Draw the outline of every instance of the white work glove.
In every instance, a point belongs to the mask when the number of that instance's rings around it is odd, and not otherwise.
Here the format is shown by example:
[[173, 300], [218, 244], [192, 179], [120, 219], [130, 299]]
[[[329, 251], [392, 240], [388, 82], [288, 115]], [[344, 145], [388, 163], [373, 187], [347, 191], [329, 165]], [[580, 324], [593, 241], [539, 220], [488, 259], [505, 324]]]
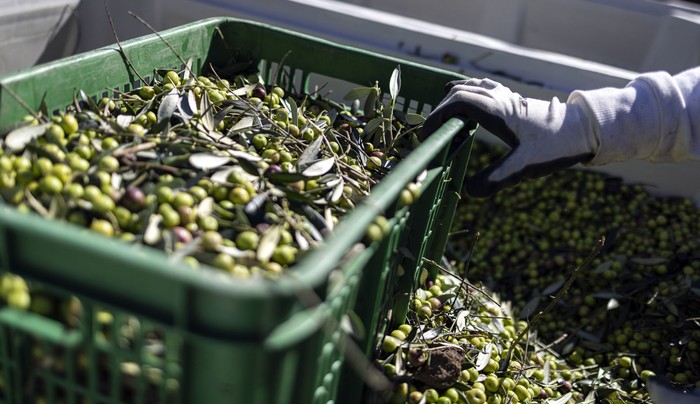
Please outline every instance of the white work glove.
[[522, 97], [501, 84], [489, 79], [471, 79], [448, 83], [449, 93], [424, 122], [423, 132], [429, 135], [451, 117], [460, 116], [476, 121], [484, 128], [504, 141], [512, 150], [501, 160], [466, 181], [466, 192], [473, 197], [487, 197], [504, 188], [518, 184], [521, 180], [539, 177], [589, 160], [595, 155], [598, 145], [583, 105], [576, 103], [562, 103], [556, 98], [546, 101]]

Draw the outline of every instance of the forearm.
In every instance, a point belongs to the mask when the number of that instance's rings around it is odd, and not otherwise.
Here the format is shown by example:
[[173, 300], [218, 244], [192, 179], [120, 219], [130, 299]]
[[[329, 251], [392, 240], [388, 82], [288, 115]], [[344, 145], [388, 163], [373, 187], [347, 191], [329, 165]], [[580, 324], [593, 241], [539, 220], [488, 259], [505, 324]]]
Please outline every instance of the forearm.
[[591, 129], [600, 143], [595, 157], [587, 164], [598, 165], [631, 159], [640, 159], [658, 162], [672, 162], [692, 159], [700, 161], [700, 66], [672, 76], [664, 72], [656, 72], [640, 75], [632, 81], [623, 89], [607, 88], [589, 91], [576, 91], [571, 94], [568, 101], [582, 105], [591, 117]]

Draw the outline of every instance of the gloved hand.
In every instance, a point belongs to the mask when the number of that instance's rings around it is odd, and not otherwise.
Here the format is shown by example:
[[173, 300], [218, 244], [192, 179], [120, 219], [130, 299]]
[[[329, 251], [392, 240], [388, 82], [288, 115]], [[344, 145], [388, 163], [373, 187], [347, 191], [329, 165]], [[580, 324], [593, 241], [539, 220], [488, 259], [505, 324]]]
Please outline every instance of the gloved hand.
[[501, 84], [489, 79], [471, 79], [463, 81], [457, 81], [447, 84], [448, 94], [424, 122], [423, 133], [427, 135], [435, 131], [451, 117], [460, 116], [477, 122], [488, 131], [502, 140], [513, 149], [502, 159], [466, 181], [466, 192], [473, 197], [487, 197], [504, 188], [512, 186], [525, 179], [536, 178], [589, 160], [595, 156], [599, 144], [583, 103], [576, 100], [570, 103], [562, 103], [557, 98], [547, 101], [522, 97]]

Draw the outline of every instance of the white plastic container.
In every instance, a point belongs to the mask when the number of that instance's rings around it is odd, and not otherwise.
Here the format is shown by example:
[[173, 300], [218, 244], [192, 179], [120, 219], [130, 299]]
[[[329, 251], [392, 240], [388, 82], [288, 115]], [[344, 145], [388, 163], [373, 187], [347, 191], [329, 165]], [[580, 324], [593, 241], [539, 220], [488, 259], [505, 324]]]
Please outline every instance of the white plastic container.
[[[441, 0], [442, 7], [435, 7], [434, 2], [414, 0], [361, 0], [366, 3], [389, 4], [400, 2], [403, 8], [394, 8], [406, 14], [413, 9], [422, 19], [331, 0], [164, 0], [149, 2], [130, 0], [110, 0], [109, 5], [120, 41], [151, 31], [127, 12], [132, 10], [158, 31], [207, 17], [230, 16], [255, 20], [321, 37], [338, 42], [456, 71], [472, 77], [489, 77], [528, 97], [565, 99], [573, 89], [591, 89], [609, 86], [622, 87], [647, 65], [674, 71], [682, 64], [700, 64], [697, 58], [700, 51], [696, 15], [689, 9], [643, 0], [483, 0], [479, 1]], [[549, 38], [551, 47], [569, 37], [569, 50], [577, 48], [583, 53], [586, 40], [576, 39], [573, 20], [601, 13], [600, 22], [607, 18], [610, 24], [616, 23], [630, 53], [636, 55], [635, 69], [617, 67], [610, 63], [589, 60], [591, 54], [580, 57], [518, 45], [503, 39], [518, 37], [525, 44]], [[690, 197], [700, 194], [700, 163], [670, 164], [653, 164], [637, 160], [596, 168], [632, 182], [648, 184], [652, 192]], [[83, 24], [81, 50], [88, 50], [115, 42], [101, 2], [83, 2], [80, 8]], [[468, 13], [445, 15], [441, 25], [427, 21], [430, 16], [448, 9], [449, 4], [467, 5], [474, 8]], [[450, 21], [472, 21], [472, 25], [484, 31], [484, 35], [447, 26]], [[616, 32], [583, 24], [591, 38], [606, 30], [609, 42], [619, 42]], [[568, 13], [545, 25], [552, 10]], [[496, 139], [481, 129], [477, 136], [490, 142]], [[602, 16], [604, 10], [615, 8], [615, 12]]]
[[644, 71], [659, 69], [677, 72], [700, 64], [700, 7], [689, 3], [671, 3], [652, 0], [443, 0], [438, 3], [421, 0], [344, 0], [347, 2], [488, 36], [513, 44], [577, 57], [635, 71]]
[[34, 0], [30, 1], [14, 0], [0, 0], [0, 74], [4, 74], [32, 66], [39, 60], [47, 45], [70, 17], [73, 9], [77, 6], [80, 0]]

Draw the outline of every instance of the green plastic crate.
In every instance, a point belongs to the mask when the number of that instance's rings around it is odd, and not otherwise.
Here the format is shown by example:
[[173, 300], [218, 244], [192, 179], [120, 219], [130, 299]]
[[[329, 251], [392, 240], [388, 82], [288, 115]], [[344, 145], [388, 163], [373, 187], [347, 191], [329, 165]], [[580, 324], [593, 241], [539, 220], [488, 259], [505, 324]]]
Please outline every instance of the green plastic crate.
[[[0, 270], [18, 274], [45, 292], [58, 297], [76, 296], [83, 307], [73, 328], [42, 316], [5, 307], [0, 309], [0, 403], [50, 402], [81, 403], [301, 403], [358, 402], [363, 388], [362, 376], [347, 364], [344, 353], [352, 340], [367, 359], [372, 356], [391, 309], [394, 318], [401, 318], [423, 258], [441, 260], [471, 148], [474, 126], [453, 118], [400, 163], [338, 227], [321, 248], [313, 251], [277, 282], [237, 280], [207, 268], [197, 271], [171, 262], [160, 252], [144, 247], [134, 247], [91, 234], [88, 230], [26, 214], [0, 203]], [[156, 69], [182, 69], [184, 60], [192, 59], [195, 74], [228, 62], [232, 54], [255, 58], [268, 82], [281, 70], [281, 86], [308, 89], [315, 80], [337, 79], [363, 86], [378, 81], [385, 90], [394, 67], [401, 65], [400, 109], [425, 112], [442, 99], [444, 83], [463, 76], [257, 23], [229, 18], [213, 18], [121, 43], [133, 67], [148, 80]], [[8, 127], [28, 113], [16, 98], [34, 110], [44, 101], [51, 112], [71, 104], [77, 90], [98, 98], [116, 89], [126, 90], [142, 84], [115, 45], [9, 75], [0, 80], [0, 128]], [[367, 248], [357, 248], [365, 230], [379, 213], [390, 218], [391, 235]], [[399, 191], [422, 174], [423, 195], [409, 207], [397, 208]], [[347, 337], [348, 318], [358, 318], [366, 330], [365, 337]], [[114, 315], [111, 324], [97, 321], [104, 309]]]

